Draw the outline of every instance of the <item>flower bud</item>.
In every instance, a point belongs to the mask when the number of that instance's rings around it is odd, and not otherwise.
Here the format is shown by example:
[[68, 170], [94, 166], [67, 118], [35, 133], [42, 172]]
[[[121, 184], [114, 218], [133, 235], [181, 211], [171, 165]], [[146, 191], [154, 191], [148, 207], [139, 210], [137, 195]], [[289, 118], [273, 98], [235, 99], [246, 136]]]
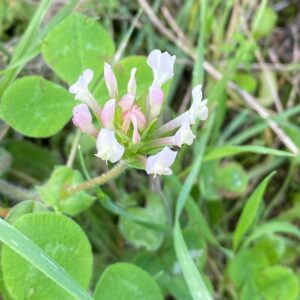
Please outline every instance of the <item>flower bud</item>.
[[92, 123], [92, 117], [89, 110], [87, 105], [85, 104], [79, 104], [73, 108], [73, 116], [72, 120], [74, 125], [80, 128], [81, 131], [94, 136], [97, 136], [98, 131]]
[[118, 94], [118, 92], [117, 81], [114, 73], [111, 67], [108, 63], [105, 63], [104, 68], [104, 77], [105, 81], [109, 94], [111, 98], [116, 98]]

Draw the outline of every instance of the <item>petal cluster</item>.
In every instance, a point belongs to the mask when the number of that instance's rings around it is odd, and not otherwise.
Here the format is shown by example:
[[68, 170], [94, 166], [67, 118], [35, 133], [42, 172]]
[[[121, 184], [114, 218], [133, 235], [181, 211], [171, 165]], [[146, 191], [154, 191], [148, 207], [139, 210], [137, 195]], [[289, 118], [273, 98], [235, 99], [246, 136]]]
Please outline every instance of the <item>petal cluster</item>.
[[163, 85], [174, 76], [174, 66], [176, 57], [157, 49], [152, 51], [148, 57], [147, 62], [153, 73], [153, 80], [146, 97], [137, 99], [137, 88], [138, 84], [136, 80], [137, 68], [132, 68], [129, 76], [126, 94], [120, 95], [118, 88], [118, 81], [113, 69], [108, 63], [104, 63], [104, 80], [110, 97], [102, 108], [90, 92], [89, 86], [93, 78], [93, 71], [89, 69], [85, 70], [74, 84], [70, 86], [69, 90], [81, 104], [75, 106], [73, 110], [73, 123], [83, 132], [96, 138], [97, 157], [107, 162], [115, 163], [121, 159], [144, 162], [144, 168], [147, 174], [151, 174], [155, 177], [159, 175], [172, 175], [171, 167], [178, 153], [172, 149], [192, 144], [196, 137], [191, 127], [198, 119], [204, 121], [208, 115], [207, 100], [202, 100], [202, 85], [197, 85], [192, 89], [192, 102], [190, 107], [187, 111], [171, 120], [163, 125], [158, 126], [158, 119], [162, 111], [164, 99]]

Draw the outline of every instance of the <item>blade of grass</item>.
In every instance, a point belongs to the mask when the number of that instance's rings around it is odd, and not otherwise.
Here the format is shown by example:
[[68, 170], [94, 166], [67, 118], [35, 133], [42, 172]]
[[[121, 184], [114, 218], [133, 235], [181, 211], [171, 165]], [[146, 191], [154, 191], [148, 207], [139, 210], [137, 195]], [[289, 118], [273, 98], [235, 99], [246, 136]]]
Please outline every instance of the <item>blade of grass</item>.
[[174, 242], [174, 246], [177, 257], [182, 269], [184, 277], [190, 292], [194, 300], [211, 300], [212, 298], [206, 286], [202, 276], [199, 272], [189, 252], [184, 240], [181, 229], [179, 219], [182, 211], [188, 199], [189, 194], [196, 179], [199, 173], [201, 166], [205, 148], [214, 122], [214, 116], [216, 115], [211, 115], [209, 120], [207, 124], [207, 128], [199, 142], [196, 145], [196, 150], [197, 156], [194, 162], [192, 169], [187, 178], [180, 192], [176, 205], [175, 223], [173, 233]]
[[285, 222], [276, 221], [272, 221], [261, 225], [253, 230], [253, 231], [246, 240], [243, 245], [243, 248], [248, 247], [250, 243], [259, 238], [265, 235], [268, 235], [272, 233], [283, 233], [287, 234], [292, 235], [300, 239], [300, 232], [299, 228], [298, 228], [292, 224]]
[[269, 182], [272, 177], [274, 176], [275, 172], [273, 172], [263, 180], [258, 186], [247, 201], [244, 207], [241, 215], [238, 221], [233, 237], [233, 248], [235, 252], [239, 246], [241, 241], [243, 237], [246, 233], [253, 225], [255, 219], [258, 213], [258, 210], [263, 198], [264, 193]]
[[[33, 17], [21, 39], [14, 52], [11, 60], [9, 66], [13, 64], [21, 58], [25, 53], [31, 45], [36, 36], [39, 27], [45, 15], [53, 0], [42, 0], [39, 5]], [[6, 89], [15, 78], [20, 70], [21, 67], [14, 68], [4, 75], [0, 83], [0, 99]]]
[[40, 248], [34, 243], [20, 232], [4, 220], [0, 218], [0, 240], [9, 247], [25, 259], [44, 274], [55, 282], [62, 288], [76, 299], [81, 300], [94, 300], [85, 290], [83, 290], [80, 286], [66, 271], [51, 258]]
[[224, 145], [226, 146], [219, 147], [212, 150], [207, 153], [204, 157], [204, 161], [207, 161], [219, 159], [226, 157], [237, 155], [243, 153], [250, 152], [260, 154], [268, 155], [272, 155], [282, 157], [291, 157], [295, 156], [292, 153], [275, 149], [259, 146], [250, 145], [240, 146], [230, 146]]

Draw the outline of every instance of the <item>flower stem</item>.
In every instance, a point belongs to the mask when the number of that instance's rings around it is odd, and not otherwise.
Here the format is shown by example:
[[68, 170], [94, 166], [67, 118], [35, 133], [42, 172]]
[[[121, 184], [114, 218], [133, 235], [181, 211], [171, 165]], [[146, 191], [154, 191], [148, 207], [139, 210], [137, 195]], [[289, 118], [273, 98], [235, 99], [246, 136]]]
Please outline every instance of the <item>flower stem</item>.
[[128, 166], [126, 161], [120, 161], [117, 165], [110, 170], [103, 174], [99, 176], [87, 181], [77, 185], [73, 186], [67, 188], [66, 191], [69, 195], [72, 194], [79, 192], [83, 190], [89, 189], [97, 185], [103, 185], [108, 182], [119, 176], [122, 172], [126, 170]]

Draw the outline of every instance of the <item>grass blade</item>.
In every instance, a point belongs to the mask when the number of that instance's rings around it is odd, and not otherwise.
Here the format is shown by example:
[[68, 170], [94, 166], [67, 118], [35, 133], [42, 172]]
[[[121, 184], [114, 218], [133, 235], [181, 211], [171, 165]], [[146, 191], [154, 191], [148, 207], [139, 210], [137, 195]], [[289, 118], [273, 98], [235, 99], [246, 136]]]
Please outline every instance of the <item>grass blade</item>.
[[76, 299], [81, 300], [94, 300], [86, 291], [82, 289], [76, 281], [59, 265], [52, 259], [40, 248], [34, 243], [24, 235], [8, 223], [2, 219], [0, 219], [0, 240], [8, 246], [51, 279], [55, 282]]
[[236, 227], [233, 238], [233, 246], [234, 250], [236, 250], [240, 244], [241, 240], [246, 232], [250, 229], [253, 224], [263, 197], [263, 195], [270, 180], [273, 176], [274, 176], [275, 172], [273, 172], [263, 180], [251, 195], [249, 199], [247, 201], [245, 205]]
[[300, 239], [300, 232], [299, 228], [298, 228], [292, 224], [285, 222], [276, 221], [272, 221], [261, 225], [253, 230], [253, 231], [246, 240], [242, 247], [244, 247], [248, 246], [251, 242], [260, 237], [267, 234], [268, 235], [272, 233], [283, 233], [292, 235]]
[[260, 146], [248, 145], [244, 146], [224, 146], [216, 148], [208, 152], [204, 157], [204, 161], [207, 161], [219, 159], [226, 157], [232, 156], [243, 153], [249, 152], [266, 155], [269, 155], [285, 157], [291, 157], [295, 156], [292, 153], [275, 149]]
[[188, 250], [183, 237], [179, 221], [179, 218], [184, 207], [189, 197], [189, 194], [194, 183], [197, 177], [202, 163], [202, 159], [204, 154], [205, 147], [214, 122], [214, 116], [216, 116], [212, 114], [207, 125], [209, 127], [202, 137], [202, 138], [196, 146], [197, 151], [196, 152], [198, 155], [193, 165], [193, 167], [186, 180], [182, 188], [177, 201], [176, 208], [176, 213], [174, 229], [173, 231], [175, 251], [179, 262], [181, 266], [185, 280], [188, 286], [190, 292], [194, 300], [211, 300], [212, 298], [207, 288], [203, 279], [191, 257]]

